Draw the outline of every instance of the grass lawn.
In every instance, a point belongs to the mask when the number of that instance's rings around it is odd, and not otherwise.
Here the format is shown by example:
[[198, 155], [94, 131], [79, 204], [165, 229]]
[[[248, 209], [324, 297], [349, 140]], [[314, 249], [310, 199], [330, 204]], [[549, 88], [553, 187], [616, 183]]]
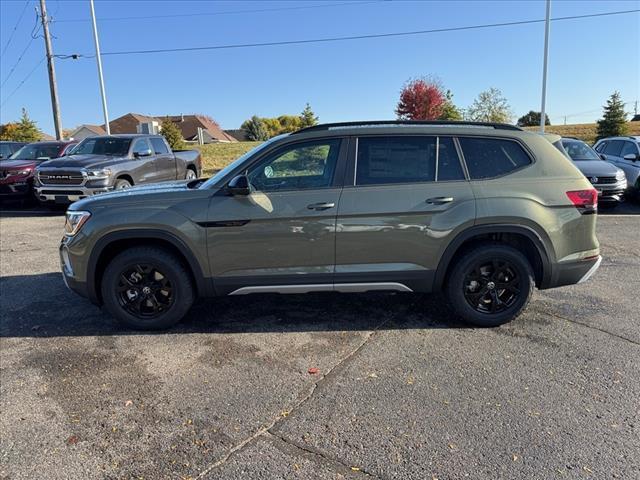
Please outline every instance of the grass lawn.
[[[559, 125], [545, 126], [545, 132], [557, 134], [566, 137], [576, 137], [592, 145], [595, 143], [597, 134], [596, 135], [597, 124], [593, 123], [588, 124]], [[640, 135], [640, 121], [628, 122], [628, 130], [627, 135]], [[527, 130], [537, 131], [540, 127], [524, 127]]]
[[200, 150], [203, 162], [203, 176], [209, 176], [221, 169], [245, 153], [263, 142], [238, 142], [236, 143], [215, 143], [204, 145], [190, 145], [186, 148], [191, 148]]

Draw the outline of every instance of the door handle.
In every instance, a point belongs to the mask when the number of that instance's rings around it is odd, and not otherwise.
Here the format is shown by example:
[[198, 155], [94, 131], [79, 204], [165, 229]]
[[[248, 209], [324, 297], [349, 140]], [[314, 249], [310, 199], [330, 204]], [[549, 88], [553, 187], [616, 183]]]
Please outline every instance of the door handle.
[[434, 197], [426, 200], [426, 204], [440, 205], [453, 202], [454, 198], [452, 197]]
[[323, 202], [321, 203], [317, 203], [308, 205], [307, 208], [310, 210], [315, 210], [320, 211], [330, 209], [334, 207], [336, 203], [327, 203]]

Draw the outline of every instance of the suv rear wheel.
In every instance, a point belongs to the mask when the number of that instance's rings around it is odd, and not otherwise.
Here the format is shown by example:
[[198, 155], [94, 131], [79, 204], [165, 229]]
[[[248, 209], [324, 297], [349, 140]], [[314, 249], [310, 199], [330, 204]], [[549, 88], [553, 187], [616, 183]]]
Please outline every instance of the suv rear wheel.
[[525, 256], [513, 247], [507, 245], [485, 244], [465, 253], [457, 262], [450, 273], [447, 286], [447, 296], [456, 313], [466, 321], [472, 324], [485, 327], [497, 326], [515, 319], [529, 303], [535, 284], [534, 274], [531, 265]]
[[194, 301], [194, 287], [190, 276], [184, 265], [172, 254], [164, 249], [152, 247], [137, 247], [126, 250], [115, 257], [109, 264], [104, 273], [101, 290], [106, 309], [118, 320], [125, 325], [137, 329], [149, 330], [167, 328], [180, 321], [190, 308]]

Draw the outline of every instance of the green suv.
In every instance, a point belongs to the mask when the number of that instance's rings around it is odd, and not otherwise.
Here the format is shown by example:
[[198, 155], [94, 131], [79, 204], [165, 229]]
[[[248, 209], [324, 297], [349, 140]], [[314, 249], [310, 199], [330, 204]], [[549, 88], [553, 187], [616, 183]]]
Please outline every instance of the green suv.
[[378, 291], [417, 292], [444, 291], [456, 313], [466, 321], [479, 326], [496, 326], [516, 318], [528, 304], [534, 288], [544, 289], [586, 281], [597, 269], [601, 261], [595, 230], [598, 193], [574, 165], [541, 136], [510, 125], [488, 123], [383, 121], [318, 125], [268, 140], [209, 179], [136, 187], [126, 191], [108, 193], [74, 203], [69, 208], [60, 252], [63, 275], [68, 287], [106, 309], [126, 326], [144, 329], [166, 328], [181, 320], [197, 297], [260, 293], [351, 292]]

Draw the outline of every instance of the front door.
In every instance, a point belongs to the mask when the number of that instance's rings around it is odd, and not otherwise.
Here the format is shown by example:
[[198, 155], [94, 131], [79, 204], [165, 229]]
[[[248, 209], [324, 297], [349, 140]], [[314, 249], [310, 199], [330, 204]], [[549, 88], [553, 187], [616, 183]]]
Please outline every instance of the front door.
[[424, 291], [430, 290], [437, 266], [445, 245], [463, 228], [473, 224], [475, 217], [475, 205], [473, 192], [465, 176], [453, 139], [449, 137], [423, 136], [373, 136], [359, 137], [353, 163], [348, 169], [356, 172], [346, 180], [338, 211], [336, 247], [336, 289], [340, 289], [339, 284], [372, 284], [359, 289], [384, 289]]
[[160, 181], [156, 169], [156, 157], [147, 138], [139, 138], [134, 141], [132, 152], [134, 157], [133, 162], [136, 183], [152, 183]]
[[157, 181], [162, 181], [177, 180], [177, 175], [176, 162], [174, 154], [169, 149], [167, 145], [163, 139], [159, 137], [150, 137], [151, 147], [152, 145], [156, 158], [155, 165]]
[[288, 292], [332, 289], [335, 254], [335, 227], [337, 207], [341, 191], [341, 178], [336, 175], [343, 141], [339, 139], [326, 139], [286, 145], [265, 155], [250, 166], [246, 173], [254, 190], [249, 196], [229, 196], [222, 191], [212, 198], [207, 225], [208, 252], [216, 290], [218, 294], [276, 291]]

